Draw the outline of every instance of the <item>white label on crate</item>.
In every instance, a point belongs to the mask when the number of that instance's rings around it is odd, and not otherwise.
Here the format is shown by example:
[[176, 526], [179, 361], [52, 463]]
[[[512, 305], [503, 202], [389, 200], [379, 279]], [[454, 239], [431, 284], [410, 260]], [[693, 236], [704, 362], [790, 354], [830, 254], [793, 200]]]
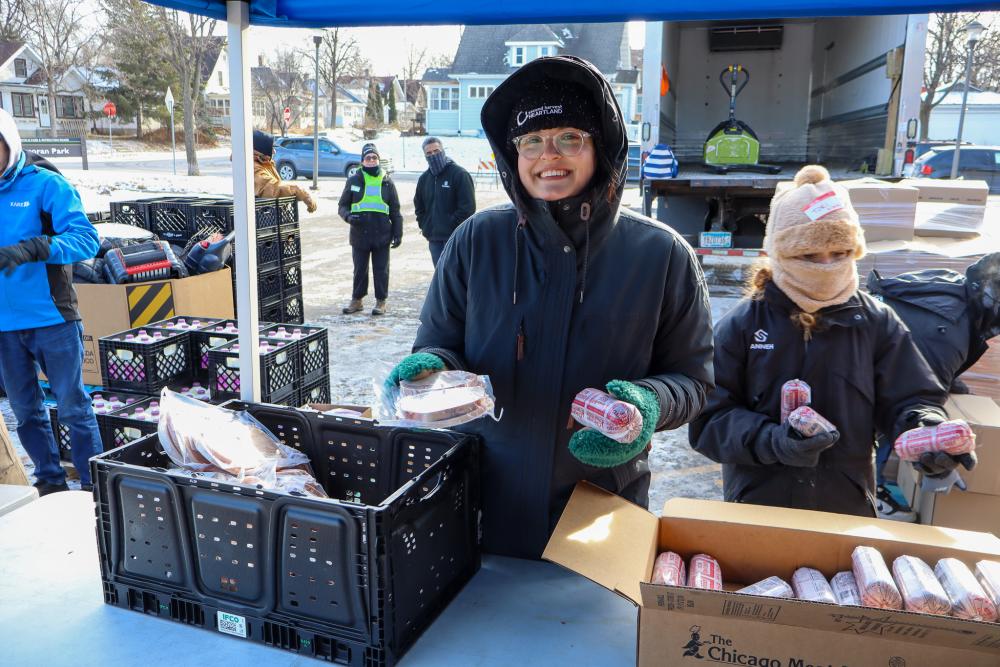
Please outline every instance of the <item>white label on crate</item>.
[[830, 191], [815, 199], [802, 209], [805, 214], [811, 221], [815, 221], [824, 216], [835, 211], [844, 209], [844, 204], [834, 191]]
[[247, 638], [247, 629], [245, 617], [227, 613], [221, 611], [217, 611], [217, 624], [220, 632], [244, 638]]

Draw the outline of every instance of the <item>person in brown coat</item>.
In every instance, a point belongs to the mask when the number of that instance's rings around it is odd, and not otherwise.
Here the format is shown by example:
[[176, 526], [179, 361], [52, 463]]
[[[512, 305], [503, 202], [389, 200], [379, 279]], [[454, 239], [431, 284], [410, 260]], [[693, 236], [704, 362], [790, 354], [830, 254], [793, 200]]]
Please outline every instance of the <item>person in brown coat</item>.
[[309, 213], [315, 212], [317, 208], [315, 200], [305, 189], [293, 184], [283, 182], [277, 172], [272, 158], [273, 152], [273, 137], [256, 129], [253, 133], [254, 165], [254, 189], [256, 197], [268, 198], [285, 197], [293, 196], [305, 204]]

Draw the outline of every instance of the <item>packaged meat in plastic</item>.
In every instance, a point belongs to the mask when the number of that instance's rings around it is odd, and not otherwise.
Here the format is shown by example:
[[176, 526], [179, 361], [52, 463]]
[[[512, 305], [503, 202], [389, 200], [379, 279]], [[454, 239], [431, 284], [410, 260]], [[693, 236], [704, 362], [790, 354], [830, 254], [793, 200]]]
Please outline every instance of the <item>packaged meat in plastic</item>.
[[274, 488], [290, 493], [297, 493], [319, 498], [328, 498], [329, 496], [313, 476], [306, 471], [297, 468], [281, 470], [277, 472]]
[[952, 615], [959, 618], [971, 620], [991, 622], [996, 621], [998, 617], [998, 609], [988, 596], [971, 571], [964, 563], [954, 558], [943, 558], [935, 565], [934, 572], [945, 591], [952, 605]]
[[795, 596], [792, 587], [780, 577], [772, 576], [743, 588], [735, 592], [768, 597], [785, 598], [791, 598]]
[[918, 461], [921, 455], [928, 452], [944, 452], [954, 455], [963, 454], [975, 450], [975, 435], [967, 423], [961, 420], [951, 420], [932, 426], [919, 427], [902, 433], [895, 442], [894, 448], [900, 459], [908, 461]]
[[975, 573], [978, 581], [986, 594], [998, 609], [998, 615], [1000, 615], [1000, 562], [984, 560], [977, 563]]
[[829, 433], [837, 430], [836, 426], [829, 421], [809, 406], [802, 406], [792, 411], [788, 418], [788, 422], [797, 432], [806, 437], [811, 437], [820, 433]]
[[902, 597], [882, 556], [878, 550], [869, 546], [857, 546], [852, 553], [852, 568], [863, 606], [897, 610], [902, 609]]
[[893, 572], [895, 580], [904, 602], [904, 608], [908, 611], [932, 614], [947, 615], [951, 610], [951, 606], [948, 596], [931, 569], [925, 562], [916, 557], [904, 555], [895, 559], [893, 563]]
[[849, 571], [843, 571], [837, 573], [831, 580], [831, 587], [838, 604], [848, 606], [861, 606], [862, 602], [859, 590], [853, 572]]
[[655, 584], [666, 585], [682, 586], [686, 585], [686, 580], [685, 565], [683, 560], [678, 554], [668, 551], [659, 554], [655, 561], [652, 576], [651, 583]]
[[377, 396], [378, 419], [381, 423], [426, 428], [448, 428], [469, 422], [484, 416], [494, 417], [494, 394], [488, 377], [462, 371], [444, 371], [433, 373], [421, 380], [401, 381], [398, 387], [386, 386], [379, 380], [374, 383]]
[[817, 602], [836, 603], [836, 599], [829, 583], [822, 573], [812, 568], [800, 567], [793, 574], [791, 582], [795, 597], [799, 599]]
[[781, 417], [780, 422], [785, 423], [788, 419], [789, 415], [796, 409], [811, 403], [811, 388], [804, 380], [794, 379], [784, 383], [781, 390]]
[[643, 426], [642, 416], [637, 407], [629, 403], [619, 400], [599, 389], [587, 388], [577, 394], [573, 401], [571, 411], [572, 417], [582, 425], [593, 428], [616, 442], [631, 443], [639, 436]]
[[699, 554], [692, 556], [688, 573], [688, 578], [687, 585], [691, 587], [710, 590], [722, 590], [722, 578], [721, 569], [717, 561], [712, 557], [705, 554]]

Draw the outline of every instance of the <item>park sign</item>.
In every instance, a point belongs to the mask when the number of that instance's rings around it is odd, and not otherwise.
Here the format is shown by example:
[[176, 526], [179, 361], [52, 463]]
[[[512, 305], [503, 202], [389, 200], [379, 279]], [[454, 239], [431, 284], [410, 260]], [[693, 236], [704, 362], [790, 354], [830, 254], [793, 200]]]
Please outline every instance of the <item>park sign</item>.
[[86, 142], [80, 138], [22, 138], [22, 145], [23, 149], [46, 159], [72, 157], [83, 158], [84, 168], [87, 169], [86, 150]]

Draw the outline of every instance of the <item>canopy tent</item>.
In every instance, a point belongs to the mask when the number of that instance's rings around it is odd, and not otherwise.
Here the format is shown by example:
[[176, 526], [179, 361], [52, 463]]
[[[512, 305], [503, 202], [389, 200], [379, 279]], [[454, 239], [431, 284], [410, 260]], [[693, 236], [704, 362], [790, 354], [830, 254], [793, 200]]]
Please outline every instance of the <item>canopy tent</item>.
[[237, 306], [240, 334], [241, 397], [246, 401], [260, 400], [257, 290], [256, 229], [250, 222], [249, 202], [253, 196], [251, 133], [247, 115], [251, 108], [248, 42], [249, 25], [310, 28], [391, 25], [461, 24], [507, 24], [559, 22], [605, 22], [635, 20], [702, 20], [905, 14], [940, 12], [1000, 10], [1000, 0], [715, 0], [714, 4], [698, 0], [633, 0], [628, 6], [600, 0], [506, 0], [502, 3], [485, 3], [467, 0], [390, 0], [373, 5], [349, 0], [145, 0], [153, 4], [228, 21], [228, 26], [234, 195], [234, 219], [236, 223]]

